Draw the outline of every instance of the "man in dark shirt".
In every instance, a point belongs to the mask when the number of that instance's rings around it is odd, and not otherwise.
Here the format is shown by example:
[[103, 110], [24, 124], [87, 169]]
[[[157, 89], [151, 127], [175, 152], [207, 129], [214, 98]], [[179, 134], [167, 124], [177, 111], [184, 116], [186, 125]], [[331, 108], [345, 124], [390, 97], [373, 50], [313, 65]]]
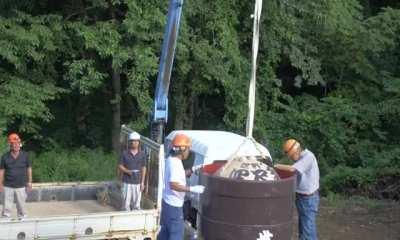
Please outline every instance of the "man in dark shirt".
[[32, 189], [32, 173], [31, 162], [27, 155], [24, 151], [20, 150], [21, 146], [21, 141], [18, 135], [13, 133], [8, 136], [8, 140], [10, 151], [2, 155], [0, 163], [0, 192], [4, 192], [4, 197], [2, 215], [4, 217], [11, 217], [11, 211], [14, 200], [14, 194], [16, 197], [18, 219], [26, 217], [25, 203], [27, 195], [26, 193]]
[[127, 211], [134, 210], [140, 210], [141, 193], [144, 189], [145, 178], [146, 170], [146, 157], [144, 153], [140, 151], [139, 143], [140, 137], [139, 133], [134, 132], [129, 135], [128, 140], [128, 144], [129, 146], [127, 150], [123, 151], [121, 158], [119, 162], [119, 168], [122, 173], [122, 180], [123, 184], [122, 188], [123, 200], [123, 209]]

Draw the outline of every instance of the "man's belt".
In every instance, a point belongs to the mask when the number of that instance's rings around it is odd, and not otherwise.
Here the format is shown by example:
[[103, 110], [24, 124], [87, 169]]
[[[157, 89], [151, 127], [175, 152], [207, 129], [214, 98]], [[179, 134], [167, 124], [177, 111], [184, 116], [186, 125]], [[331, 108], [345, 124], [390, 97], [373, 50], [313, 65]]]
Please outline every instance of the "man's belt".
[[300, 193], [296, 192], [296, 195], [303, 196], [311, 196], [318, 193], [318, 189], [313, 192], [308, 194], [304, 193]]

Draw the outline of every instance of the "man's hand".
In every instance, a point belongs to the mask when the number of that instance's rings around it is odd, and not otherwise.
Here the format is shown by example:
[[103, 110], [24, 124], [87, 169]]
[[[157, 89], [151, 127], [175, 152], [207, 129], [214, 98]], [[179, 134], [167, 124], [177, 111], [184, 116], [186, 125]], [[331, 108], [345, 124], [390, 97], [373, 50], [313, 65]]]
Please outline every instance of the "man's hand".
[[191, 186], [189, 189], [190, 192], [194, 193], [198, 193], [200, 194], [204, 192], [205, 188], [204, 186], [200, 185], [194, 185], [196, 186]]
[[143, 183], [141, 183], [140, 186], [140, 191], [143, 192], [145, 188], [145, 184]]
[[4, 188], [4, 185], [2, 184], [0, 184], [0, 192], [3, 192]]
[[32, 183], [30, 182], [29, 181], [26, 185], [26, 190], [27, 192], [31, 192], [32, 190]]
[[203, 168], [204, 164], [200, 164], [198, 165], [192, 166], [191, 171], [192, 169], [193, 174], [194, 173], [199, 170]]
[[128, 169], [125, 167], [123, 166], [125, 165], [119, 164], [118, 166], [119, 170], [123, 172], [123, 173], [128, 175], [131, 176], [132, 176], [132, 171]]

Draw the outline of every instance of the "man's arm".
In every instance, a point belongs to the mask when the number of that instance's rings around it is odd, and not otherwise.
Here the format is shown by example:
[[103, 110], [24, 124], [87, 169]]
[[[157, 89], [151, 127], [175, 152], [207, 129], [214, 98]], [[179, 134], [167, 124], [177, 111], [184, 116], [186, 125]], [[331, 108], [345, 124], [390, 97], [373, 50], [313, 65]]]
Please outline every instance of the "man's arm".
[[5, 163], [4, 156], [2, 156], [0, 160], [0, 192], [2, 192], [4, 188], [4, 183], [5, 167]]
[[140, 185], [141, 191], [143, 191], [145, 187], [146, 171], [146, 169], [147, 171], [146, 166], [143, 166], [141, 169], [141, 181], [140, 179], [141, 187]]
[[4, 188], [3, 182], [4, 178], [4, 169], [0, 169], [0, 192], [2, 192]]
[[27, 186], [26, 186], [28, 191], [31, 191], [32, 189], [32, 167], [28, 167], [27, 170], [27, 177], [28, 179]]
[[28, 177], [28, 183], [32, 183], [32, 167], [28, 167], [27, 169]]
[[275, 163], [274, 168], [285, 171], [294, 172], [296, 171], [296, 168], [292, 167], [294, 166], [283, 164], [276, 164]]
[[146, 158], [147, 160], [147, 156], [144, 152], [140, 152], [142, 153], [141, 164], [141, 172], [140, 177], [141, 175], [140, 184], [140, 189], [142, 192], [145, 188], [145, 184], [147, 168], [146, 165], [147, 163]]
[[131, 175], [132, 175], [132, 172], [123, 166], [123, 164], [119, 164], [119, 166], [118, 166], [121, 171], [126, 174]]
[[166, 165], [166, 169], [170, 171], [169, 177], [170, 178], [165, 181], [169, 182], [169, 183], [171, 190], [177, 191], [180, 192], [188, 192], [190, 191], [189, 187], [180, 183], [179, 184], [180, 180], [186, 176], [181, 176], [186, 173], [182, 173], [180, 169], [184, 166], [181, 166], [180, 160], [171, 160], [167, 159]]
[[173, 190], [180, 192], [188, 192], [190, 191], [190, 187], [183, 185], [182, 185], [177, 182], [170, 182], [170, 188]]
[[[132, 175], [132, 172], [124, 166], [124, 160], [125, 150], [121, 155], [118, 165], [118, 168], [121, 172], [130, 176]], [[122, 179], [122, 176], [121, 177]]]

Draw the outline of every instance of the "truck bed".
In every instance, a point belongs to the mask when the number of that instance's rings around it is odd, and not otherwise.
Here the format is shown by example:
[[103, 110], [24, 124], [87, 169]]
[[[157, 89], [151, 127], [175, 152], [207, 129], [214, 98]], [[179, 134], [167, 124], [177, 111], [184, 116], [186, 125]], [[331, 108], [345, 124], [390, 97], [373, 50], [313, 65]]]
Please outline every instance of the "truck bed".
[[[99, 239], [130, 238], [140, 240], [146, 240], [155, 239], [155, 235], [158, 228], [159, 214], [159, 209], [155, 207], [155, 201], [142, 196], [142, 210], [134, 211], [121, 211], [121, 195], [118, 182], [85, 182], [81, 183], [46, 183], [34, 184], [33, 189], [28, 195], [26, 206], [28, 217], [18, 220], [14, 204], [11, 218], [0, 218], [0, 240], [21, 239]], [[0, 199], [2, 199], [2, 193], [0, 193]]]
[[[30, 218], [44, 217], [57, 216], [76, 215], [94, 213], [118, 211], [114, 206], [100, 204], [97, 200], [78, 200], [76, 201], [61, 201], [39, 202], [30, 202], [26, 203], [27, 213]], [[14, 205], [12, 213], [12, 218], [17, 218], [16, 208]], [[3, 206], [0, 203], [1, 210]]]

